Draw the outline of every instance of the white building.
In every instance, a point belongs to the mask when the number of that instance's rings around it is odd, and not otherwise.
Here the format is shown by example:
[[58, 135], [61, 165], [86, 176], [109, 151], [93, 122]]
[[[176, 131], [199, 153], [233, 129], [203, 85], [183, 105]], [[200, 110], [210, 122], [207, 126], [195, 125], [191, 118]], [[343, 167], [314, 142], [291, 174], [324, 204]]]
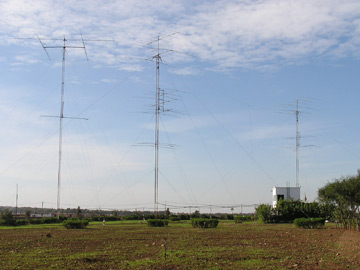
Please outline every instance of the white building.
[[50, 213], [43, 213], [41, 214], [31, 214], [31, 217], [34, 218], [39, 218], [48, 217], [52, 217], [52, 214]]
[[275, 208], [277, 204], [278, 201], [282, 199], [287, 200], [291, 200], [291, 199], [295, 201], [298, 200], [300, 200], [300, 187], [273, 187], [273, 207]]

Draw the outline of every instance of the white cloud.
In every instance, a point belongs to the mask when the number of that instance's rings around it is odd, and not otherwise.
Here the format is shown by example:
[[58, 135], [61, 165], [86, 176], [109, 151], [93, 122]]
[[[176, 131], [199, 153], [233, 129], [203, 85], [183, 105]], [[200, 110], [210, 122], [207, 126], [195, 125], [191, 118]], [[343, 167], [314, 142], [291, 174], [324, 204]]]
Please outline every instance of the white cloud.
[[[211, 5], [207, 2], [190, 3], [174, 0], [150, 1], [102, 1], [100, 5], [99, 1], [32, 1], [15, 0], [0, 3], [2, 13], [1, 30], [5, 34], [21, 37], [34, 37], [35, 33], [43, 37], [60, 38], [64, 35], [73, 37], [82, 32], [86, 38], [95, 39], [114, 38], [117, 44], [92, 43], [88, 45], [91, 52], [91, 59], [112, 65], [118, 63], [124, 55], [145, 55], [149, 53], [141, 46], [154, 39], [159, 35], [164, 35], [177, 31], [184, 33], [161, 41], [163, 46], [194, 55], [201, 60], [212, 62], [223, 69], [235, 67], [246, 67], [255, 68], [269, 64], [273, 65], [312, 55], [332, 55], [340, 57], [356, 54], [360, 46], [360, 2], [353, 0], [342, 1], [338, 0], [310, 1], [295, 0], [227, 1], [213, 1]], [[188, 57], [175, 60], [191, 61]]]
[[130, 71], [130, 72], [135, 71], [142, 71], [143, 69], [144, 68], [140, 65], [132, 65], [128, 64], [130, 65], [122, 65], [118, 68], [121, 70]]
[[26, 56], [22, 55], [23, 56], [16, 56], [15, 58], [16, 62], [11, 65], [21, 65], [25, 64], [29, 65], [34, 64], [39, 62], [38, 60], [34, 59], [30, 56]]
[[102, 78], [101, 82], [108, 83], [115, 83], [118, 81], [114, 79], [105, 79], [107, 78], [103, 79]]
[[201, 71], [197, 69], [190, 67], [183, 67], [185, 68], [171, 69], [170, 68], [170, 72], [171, 72], [178, 75], [198, 75]]
[[261, 126], [245, 132], [243, 132], [237, 137], [241, 140], [261, 140], [273, 138], [280, 138], [284, 139], [288, 137], [293, 135], [294, 131], [294, 126]]

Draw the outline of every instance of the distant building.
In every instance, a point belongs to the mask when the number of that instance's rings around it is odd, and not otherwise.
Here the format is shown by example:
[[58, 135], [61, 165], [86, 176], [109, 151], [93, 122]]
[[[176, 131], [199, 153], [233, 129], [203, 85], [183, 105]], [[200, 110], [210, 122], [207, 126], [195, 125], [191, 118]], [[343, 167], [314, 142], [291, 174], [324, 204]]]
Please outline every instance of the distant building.
[[48, 217], [52, 217], [52, 214], [50, 213], [42, 213], [40, 214], [31, 214], [30, 217], [33, 218], [39, 218]]
[[273, 187], [273, 207], [275, 208], [277, 204], [278, 201], [282, 199], [285, 200], [292, 200], [297, 201], [295, 200], [300, 200], [300, 187]]

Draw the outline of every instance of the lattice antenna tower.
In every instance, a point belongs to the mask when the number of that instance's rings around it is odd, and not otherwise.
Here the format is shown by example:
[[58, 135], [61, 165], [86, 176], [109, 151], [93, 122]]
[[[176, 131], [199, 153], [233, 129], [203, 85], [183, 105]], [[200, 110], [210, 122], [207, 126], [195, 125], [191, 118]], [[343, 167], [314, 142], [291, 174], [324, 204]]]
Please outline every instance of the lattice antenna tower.
[[[303, 99], [301, 100], [297, 99], [295, 103], [295, 110], [294, 108], [294, 104], [290, 104], [284, 105], [291, 108], [290, 110], [286, 110], [285, 113], [287, 114], [291, 114], [295, 115], [296, 126], [295, 143], [296, 162], [295, 167], [296, 172], [295, 173], [295, 183], [296, 187], [300, 187], [300, 148], [305, 147], [311, 147], [315, 145], [305, 145], [301, 144], [301, 138], [303, 138], [300, 131], [299, 124], [300, 114], [303, 113], [303, 109], [308, 109], [310, 108], [303, 105], [309, 102], [309, 99]], [[294, 137], [290, 138], [294, 140]]]
[[160, 114], [165, 111], [165, 106], [164, 90], [160, 88], [160, 62], [162, 62], [162, 55], [166, 53], [173, 52], [178, 52], [173, 50], [167, 49], [160, 49], [160, 41], [174, 35], [178, 33], [176, 32], [162, 37], [158, 35], [157, 39], [146, 44], [144, 47], [155, 44], [156, 46], [156, 54], [151, 59], [155, 59], [156, 65], [156, 80], [155, 103], [155, 127], [154, 150], [155, 157], [154, 188], [154, 211], [156, 218], [159, 210], [159, 194], [158, 190], [159, 184], [159, 149], [160, 129], [159, 124], [160, 126]]
[[[300, 115], [302, 112], [300, 109], [300, 104], [302, 103], [306, 103], [309, 101], [307, 100], [301, 100], [297, 99], [296, 102], [295, 106], [295, 110], [292, 112], [295, 116], [296, 124], [295, 144], [296, 160], [296, 187], [300, 187], [300, 160], [300, 148], [305, 147], [310, 147], [315, 145], [302, 145], [301, 142], [301, 138], [303, 138], [303, 137], [300, 132], [299, 125], [299, 121]], [[302, 105], [301, 107], [302, 109], [309, 108]]]
[[[67, 49], [83, 49], [87, 60], [88, 60], [88, 57], [85, 44], [85, 41], [114, 41], [112, 40], [84, 40], [82, 34], [80, 39], [71, 39], [71, 41], [81, 42], [81, 46], [75, 46], [67, 45], [68, 40], [65, 36], [61, 39], [40, 39], [37, 35], [37, 38], [42, 46], [50, 61], [51, 61], [50, 57], [46, 49], [62, 49], [62, 72], [61, 93], [61, 97], [60, 112], [58, 116], [43, 116], [46, 117], [52, 117], [59, 118], [59, 133], [58, 168], [58, 175], [57, 196], [57, 213], [58, 219], [60, 214], [60, 206], [61, 178], [62, 154], [62, 148], [63, 126], [63, 119], [67, 118], [70, 119], [75, 119], [88, 120], [87, 118], [69, 117], [64, 117], [64, 102], [65, 80], [65, 75], [66, 53]], [[60, 45], [47, 46], [44, 42], [44, 40], [57, 41], [62, 41], [62, 44]]]

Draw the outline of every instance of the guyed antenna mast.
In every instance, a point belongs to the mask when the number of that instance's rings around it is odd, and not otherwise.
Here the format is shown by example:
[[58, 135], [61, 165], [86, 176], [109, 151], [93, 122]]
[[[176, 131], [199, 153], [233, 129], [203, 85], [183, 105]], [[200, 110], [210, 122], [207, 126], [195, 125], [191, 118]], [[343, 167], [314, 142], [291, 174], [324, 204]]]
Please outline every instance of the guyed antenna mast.
[[87, 120], [86, 118], [66, 117], [64, 115], [64, 103], [65, 81], [65, 72], [66, 54], [66, 50], [69, 48], [83, 49], [87, 58], [87, 55], [84, 40], [83, 42], [83, 46], [69, 46], [65, 43], [68, 41], [64, 35], [63, 41], [63, 45], [53, 46], [46, 46], [38, 36], [38, 38], [43, 48], [48, 56], [50, 61], [49, 53], [47, 53], [47, 49], [62, 49], [62, 72], [61, 93], [61, 97], [60, 112], [59, 116], [43, 116], [46, 117], [54, 117], [59, 118], [59, 133], [58, 168], [58, 175], [57, 198], [57, 215], [59, 218], [60, 210], [60, 200], [61, 182], [61, 178], [62, 156], [62, 150], [63, 128], [63, 119], [65, 118], [78, 119]]
[[[67, 49], [83, 49], [86, 57], [88, 61], [88, 59], [85, 45], [85, 41], [81, 34], [81, 39], [72, 39], [72, 41], [82, 42], [82, 46], [71, 46], [66, 44], [68, 40], [64, 35], [64, 39], [50, 39], [53, 41], [60, 40], [64, 43], [62, 45], [46, 46], [43, 41], [37, 36], [39, 41], [46, 53], [51, 62], [47, 49], [62, 49], [62, 76], [61, 91], [61, 95], [60, 114], [57, 116], [43, 116], [46, 117], [52, 117], [59, 118], [59, 139], [58, 162], [58, 175], [57, 198], [57, 215], [59, 219], [60, 207], [61, 178], [62, 156], [62, 150], [63, 128], [63, 120], [66, 118], [71, 119], [75, 119], [88, 120], [87, 118], [69, 117], [64, 117], [64, 103], [65, 81], [65, 73], [66, 53]], [[111, 41], [109, 40], [86, 40], [89, 41]]]
[[299, 127], [299, 116], [301, 112], [300, 109], [299, 102], [302, 108], [302, 109], [309, 108], [301, 104], [307, 103], [309, 101], [307, 100], [296, 100], [296, 108], [294, 112], [296, 119], [296, 144], [295, 148], [296, 154], [296, 187], [300, 187], [299, 181], [300, 161], [299, 155], [300, 153], [300, 148], [305, 147], [312, 147], [315, 145], [305, 145], [301, 144], [301, 138], [303, 138], [303, 137], [300, 132]]
[[160, 48], [160, 40], [178, 34], [176, 32], [169, 35], [162, 37], [158, 36], [157, 39], [143, 46], [145, 47], [152, 44], [156, 44], [156, 48], [157, 54], [152, 57], [156, 62], [156, 84], [155, 101], [156, 99], [155, 106], [155, 136], [154, 140], [155, 156], [155, 171], [154, 178], [155, 176], [154, 185], [154, 209], [155, 217], [159, 216], [158, 215], [159, 207], [159, 197], [158, 193], [159, 181], [159, 147], [160, 129], [159, 124], [160, 126], [160, 115], [162, 111], [165, 111], [164, 106], [165, 101], [164, 100], [164, 95], [162, 90], [160, 87], [160, 63], [162, 60], [161, 55], [170, 52], [176, 52], [173, 50], [167, 50], [169, 49], [164, 50]]

